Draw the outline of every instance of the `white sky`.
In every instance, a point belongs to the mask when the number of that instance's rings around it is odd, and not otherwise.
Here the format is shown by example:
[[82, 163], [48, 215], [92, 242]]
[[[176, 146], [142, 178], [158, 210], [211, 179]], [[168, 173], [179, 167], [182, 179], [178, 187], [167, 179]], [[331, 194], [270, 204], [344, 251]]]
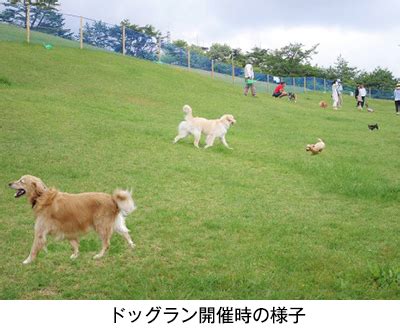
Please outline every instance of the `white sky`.
[[333, 65], [340, 53], [353, 66], [370, 71], [379, 66], [390, 69], [396, 76], [400, 78], [400, 0], [373, 1], [369, 0], [334, 1], [300, 0], [271, 1], [267, 0], [166, 0], [162, 1], [152, 0], [137, 1], [133, 0], [60, 0], [62, 11], [116, 24], [126, 18], [138, 25], [151, 24], [164, 33], [170, 31], [173, 40], [180, 39], [207, 47], [216, 42], [225, 43], [235, 48], [240, 48], [245, 51], [255, 46], [272, 49], [279, 48], [291, 43], [300, 42], [309, 47], [319, 42], [318, 54], [313, 56], [313, 63], [325, 67]]

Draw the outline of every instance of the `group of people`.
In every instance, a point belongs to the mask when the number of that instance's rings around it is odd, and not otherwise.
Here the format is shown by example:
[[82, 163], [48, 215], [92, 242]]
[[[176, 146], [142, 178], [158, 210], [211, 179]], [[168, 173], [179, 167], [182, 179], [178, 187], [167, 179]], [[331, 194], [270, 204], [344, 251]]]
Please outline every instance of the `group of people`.
[[[332, 89], [333, 109], [337, 110], [342, 107], [343, 103], [343, 87], [341, 79], [335, 79], [332, 84]], [[244, 69], [245, 82], [244, 95], [247, 96], [250, 89], [253, 96], [256, 96], [256, 91], [254, 83], [254, 74], [253, 67], [251, 63], [247, 63]], [[359, 84], [356, 88], [354, 94], [357, 103], [356, 105], [359, 110], [362, 110], [366, 104], [367, 90], [363, 84]], [[285, 89], [286, 82], [280, 82], [276, 87], [272, 95], [277, 98], [280, 98], [288, 95]], [[394, 91], [394, 97], [396, 113], [398, 115], [400, 115], [400, 83], [397, 83], [396, 87]]]
[[356, 88], [354, 93], [357, 103], [356, 105], [359, 110], [362, 110], [364, 107], [365, 103], [365, 99], [367, 95], [367, 91], [363, 84], [359, 84]]
[[[247, 96], [250, 88], [252, 95], [252, 96], [256, 96], [256, 91], [254, 81], [254, 74], [253, 67], [251, 63], [247, 63], [245, 66], [244, 71], [245, 82], [244, 95]], [[281, 98], [288, 95], [286, 91], [285, 90], [286, 83], [284, 82], [280, 82], [275, 89], [272, 95], [272, 96]]]

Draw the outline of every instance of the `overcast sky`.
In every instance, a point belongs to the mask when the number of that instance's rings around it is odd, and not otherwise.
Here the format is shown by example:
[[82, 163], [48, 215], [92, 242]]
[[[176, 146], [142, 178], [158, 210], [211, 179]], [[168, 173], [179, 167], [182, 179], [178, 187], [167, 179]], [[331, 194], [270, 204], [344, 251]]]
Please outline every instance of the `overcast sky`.
[[399, 78], [400, 74], [400, 0], [373, 1], [369, 0], [334, 1], [298, 0], [273, 1], [267, 0], [162, 0], [60, 0], [61, 11], [118, 24], [125, 17], [137, 25], [151, 24], [163, 33], [170, 31], [172, 40], [180, 39], [207, 47], [214, 43], [226, 43], [235, 48], [240, 48], [245, 51], [255, 46], [272, 49], [279, 48], [291, 43], [300, 42], [308, 47], [319, 43], [318, 54], [314, 56], [313, 63], [325, 67], [333, 65], [340, 53], [353, 66], [370, 71], [379, 66], [388, 68]]

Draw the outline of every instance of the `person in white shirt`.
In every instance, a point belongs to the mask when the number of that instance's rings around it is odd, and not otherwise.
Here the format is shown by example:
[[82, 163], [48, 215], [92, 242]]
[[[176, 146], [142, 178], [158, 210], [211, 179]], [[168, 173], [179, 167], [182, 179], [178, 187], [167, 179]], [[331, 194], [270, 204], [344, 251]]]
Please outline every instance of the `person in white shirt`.
[[358, 103], [358, 109], [361, 110], [363, 109], [365, 103], [365, 99], [367, 95], [367, 92], [363, 84], [361, 84], [359, 88]]
[[339, 109], [338, 108], [339, 99], [338, 84], [337, 80], [335, 80], [332, 84], [332, 90], [333, 108], [335, 110]]
[[256, 90], [254, 84], [254, 74], [253, 67], [251, 61], [247, 61], [249, 62], [245, 65], [244, 71], [245, 85], [244, 91], [244, 95], [247, 96], [249, 88], [251, 89], [252, 96], [256, 96]]
[[394, 91], [394, 97], [396, 112], [397, 115], [400, 115], [400, 83], [397, 83], [396, 87]]
[[342, 83], [340, 79], [337, 79], [338, 87], [337, 85], [338, 99], [339, 97], [338, 106], [339, 108], [342, 107], [343, 103], [343, 87]]

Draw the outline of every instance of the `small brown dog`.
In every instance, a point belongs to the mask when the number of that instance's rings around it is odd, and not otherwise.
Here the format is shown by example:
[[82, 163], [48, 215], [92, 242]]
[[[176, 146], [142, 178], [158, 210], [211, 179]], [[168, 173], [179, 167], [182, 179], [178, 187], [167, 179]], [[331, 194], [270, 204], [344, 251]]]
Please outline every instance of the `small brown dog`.
[[18, 198], [26, 194], [35, 214], [35, 230], [34, 241], [29, 256], [22, 264], [28, 264], [34, 261], [41, 249], [45, 247], [47, 234], [54, 235], [58, 238], [69, 240], [73, 249], [72, 260], [79, 256], [79, 237], [92, 229], [96, 231], [102, 240], [102, 250], [93, 258], [97, 259], [102, 257], [109, 247], [112, 234], [114, 230], [123, 236], [131, 248], [135, 246], [130, 236], [129, 231], [125, 224], [125, 218], [136, 208], [130, 192], [122, 190], [116, 190], [112, 195], [93, 192], [74, 194], [63, 193], [55, 189], [48, 189], [41, 179], [30, 175], [24, 175], [19, 180], [10, 183], [9, 187], [16, 190], [15, 197]]
[[306, 151], [312, 151], [310, 152], [314, 155], [319, 153], [323, 151], [325, 147], [325, 143], [321, 140], [323, 139], [318, 139], [318, 142], [315, 144], [308, 144], [306, 147]]
[[328, 106], [327, 102], [323, 101], [320, 101], [319, 104], [320, 107], [324, 109], [328, 107]]

